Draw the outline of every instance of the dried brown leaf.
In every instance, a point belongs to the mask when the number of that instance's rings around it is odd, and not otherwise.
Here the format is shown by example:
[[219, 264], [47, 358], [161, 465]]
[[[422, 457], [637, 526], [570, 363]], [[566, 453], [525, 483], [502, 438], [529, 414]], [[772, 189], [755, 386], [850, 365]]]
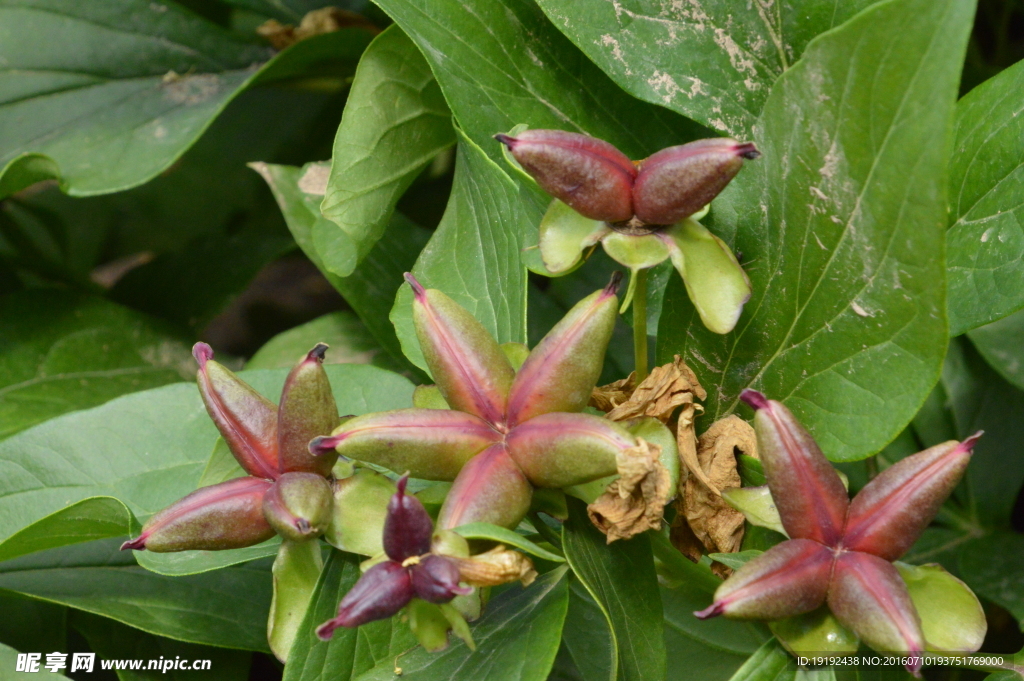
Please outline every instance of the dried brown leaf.
[[265, 22], [256, 29], [257, 34], [266, 39], [275, 49], [282, 50], [304, 39], [352, 27], [367, 29], [375, 33], [380, 31], [367, 18], [357, 13], [332, 7], [324, 7], [307, 13], [302, 19], [298, 27], [271, 19]]
[[459, 567], [461, 579], [472, 586], [480, 587], [495, 586], [518, 580], [526, 587], [536, 579], [537, 573], [530, 558], [519, 552], [507, 549], [501, 544], [486, 552], [470, 557], [445, 556]]
[[669, 421], [674, 411], [680, 406], [694, 403], [694, 398], [705, 399], [706, 394], [693, 371], [676, 355], [672, 363], [654, 368], [646, 379], [634, 388], [635, 375], [596, 389], [592, 395], [591, 404], [608, 412], [606, 417], [614, 421], [623, 421], [646, 416], [657, 418], [664, 423]]
[[588, 507], [588, 514], [593, 524], [605, 534], [608, 544], [618, 539], [627, 539], [646, 530], [660, 528], [664, 507], [673, 493], [670, 474], [660, 461], [661, 447], [637, 437], [638, 445], [621, 453], [617, 461], [619, 477], [610, 484], [604, 493]]

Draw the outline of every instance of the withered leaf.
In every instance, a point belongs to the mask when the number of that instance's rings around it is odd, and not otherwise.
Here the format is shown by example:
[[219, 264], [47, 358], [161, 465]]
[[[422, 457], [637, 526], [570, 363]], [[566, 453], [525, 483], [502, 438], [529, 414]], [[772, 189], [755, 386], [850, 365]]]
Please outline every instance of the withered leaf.
[[588, 514], [593, 524], [606, 535], [608, 543], [621, 539], [627, 539], [646, 530], [660, 528], [664, 507], [672, 493], [671, 477], [668, 471], [660, 462], [661, 447], [638, 437], [638, 445], [619, 454], [617, 462], [619, 477], [610, 484], [604, 493], [588, 506]]
[[495, 586], [518, 580], [526, 587], [536, 579], [537, 573], [530, 558], [517, 551], [509, 550], [501, 544], [486, 552], [470, 557], [461, 557], [445, 556], [459, 567], [461, 579], [472, 586], [480, 587]]
[[274, 19], [270, 19], [257, 27], [256, 33], [270, 42], [275, 49], [282, 50], [304, 39], [350, 27], [367, 29], [375, 33], [380, 31], [367, 18], [357, 13], [332, 7], [325, 7], [308, 12], [302, 19], [298, 27], [288, 24], [283, 24]]
[[677, 407], [694, 403], [694, 398], [705, 399], [706, 394], [693, 371], [676, 355], [672, 363], [654, 368], [646, 379], [635, 387], [635, 374], [606, 386], [595, 388], [590, 403], [597, 408], [608, 412], [606, 417], [614, 421], [623, 421], [645, 416], [653, 417], [667, 423]]

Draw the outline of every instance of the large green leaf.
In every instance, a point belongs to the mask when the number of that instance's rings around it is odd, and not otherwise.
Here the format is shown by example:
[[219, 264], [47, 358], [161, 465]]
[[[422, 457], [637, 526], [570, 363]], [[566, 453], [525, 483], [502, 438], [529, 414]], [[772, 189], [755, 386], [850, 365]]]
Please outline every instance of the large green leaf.
[[419, 646], [406, 653], [398, 649], [372, 669], [357, 677], [358, 681], [393, 681], [396, 665], [402, 669], [401, 680], [417, 681], [545, 681], [557, 654], [568, 603], [567, 569], [562, 567], [542, 575], [528, 587], [515, 586], [507, 589], [488, 603], [483, 616], [472, 625], [472, 635], [478, 649], [472, 651], [460, 640], [452, 641], [445, 651], [431, 654]]
[[[207, 414], [194, 384], [179, 384], [126, 396], [92, 409], [61, 416], [0, 442], [0, 540], [5, 540], [28, 525], [86, 498], [103, 496], [119, 498], [137, 518], [144, 519], [195, 489], [219, 435]], [[411, 406], [412, 385], [402, 376], [364, 365], [327, 365], [327, 371], [341, 413], [354, 414]], [[287, 370], [265, 370], [240, 373], [253, 386], [276, 401]], [[108, 522], [118, 522], [119, 513], [114, 505]]]
[[547, 15], [573, 42], [624, 89], [638, 98], [675, 110], [721, 132], [736, 136], [749, 135], [776, 79], [798, 59], [809, 41], [815, 36], [840, 24], [877, 0], [807, 0], [798, 3], [774, 2], [735, 3], [728, 0], [712, 0], [708, 2], [666, 3], [655, 0], [637, 0], [624, 5], [596, 0], [537, 0]]
[[523, 122], [533, 128], [556, 128], [585, 132], [609, 141], [634, 158], [641, 158], [661, 148], [701, 136], [700, 127], [666, 110], [630, 98], [552, 26], [532, 0], [469, 0], [465, 2], [435, 2], [431, 0], [380, 0], [377, 4], [388, 13], [418, 45], [431, 66], [455, 118], [468, 136], [494, 160], [501, 160], [500, 145], [490, 137]]
[[192, 576], [168, 577], [156, 574], [135, 565], [131, 553], [118, 551], [120, 540], [114, 539], [58, 548], [0, 563], [0, 588], [113, 619], [152, 634], [194, 643], [249, 650], [267, 651], [266, 624], [271, 592], [269, 565], [233, 567]]
[[970, 340], [992, 368], [996, 370], [1004, 379], [1020, 389], [1024, 389], [1024, 336], [1024, 311], [1019, 311], [999, 320], [974, 329], [968, 333]]
[[951, 225], [948, 237], [948, 300], [951, 335], [958, 335], [970, 329], [998, 319], [1024, 306], [1024, 121], [1019, 114], [1024, 104], [1024, 62], [1016, 64], [973, 90], [958, 103], [956, 115], [956, 142], [950, 168], [949, 204]]
[[[241, 651], [197, 645], [151, 635], [130, 628], [111, 619], [100, 617], [81, 611], [71, 611], [70, 623], [86, 640], [99, 659], [106, 660], [141, 660], [146, 667], [153, 661], [169, 664], [167, 670], [158, 669], [122, 670], [117, 672], [119, 681], [152, 681], [160, 679], [170, 681], [205, 678], [209, 679], [212, 671], [219, 681], [245, 681], [249, 676], [251, 654]], [[180, 660], [190, 663], [202, 660], [209, 661], [210, 667], [204, 670], [182, 670], [169, 667]]]
[[1016, 618], [1024, 631], [1024, 545], [1024, 536], [1010, 531], [1001, 531], [965, 544], [960, 553], [960, 573], [964, 581], [980, 596], [1004, 607]]
[[[67, 678], [61, 673], [53, 674], [43, 668], [46, 661], [45, 655], [39, 661], [39, 667], [34, 673], [30, 672], [20, 672], [16, 671], [18, 659], [19, 651], [0, 642], [0, 667], [3, 671], [5, 680], [14, 681], [30, 681], [39, 678], [40, 673], [45, 674], [50, 678]], [[33, 650], [31, 652], [41, 652]]]
[[3, 591], [0, 595], [0, 610], [4, 615], [0, 620], [0, 643], [22, 651], [67, 651], [67, 608]]
[[385, 353], [362, 321], [350, 311], [340, 311], [327, 314], [281, 333], [269, 340], [246, 363], [246, 369], [275, 368], [290, 368], [318, 342], [326, 342], [331, 347], [324, 360], [327, 364], [370, 363], [385, 368], [399, 370], [399, 366]]
[[0, 318], [4, 322], [0, 334], [0, 439], [60, 414], [101, 404], [120, 395], [190, 378], [192, 361], [179, 333], [169, 325], [96, 297], [55, 290], [34, 290], [0, 297]]
[[754, 292], [732, 334], [712, 335], [702, 325], [677, 278], [670, 280], [660, 325], [658, 357], [663, 364], [679, 353], [688, 359], [705, 385], [719, 386], [704, 404], [712, 420], [736, 409], [741, 390], [750, 386], [786, 403], [817, 438], [826, 454], [836, 461], [861, 459], [878, 451], [911, 420], [939, 375], [946, 337], [943, 256], [946, 174], [953, 110], [963, 52], [970, 29], [973, 3], [960, 0], [892, 0], [876, 5], [810, 43], [801, 60], [777, 80], [753, 134], [764, 156], [747, 166], [712, 206], [712, 229], [744, 255]]
[[176, 4], [131, 0], [115, 3], [82, 3], [70, 0], [3, 1], [0, 5], [0, 61], [4, 69], [4, 86], [0, 94], [0, 165], [0, 186], [6, 195], [46, 176], [58, 178], [66, 192], [80, 196], [117, 191], [140, 184], [161, 172], [188, 148], [234, 96], [251, 85], [298, 76], [315, 68], [318, 75], [349, 73], [372, 36], [363, 29], [348, 29], [303, 41], [275, 57], [271, 49], [244, 40], [200, 18]]
[[[418, 259], [412, 271], [425, 287], [440, 289], [472, 313], [500, 342], [526, 342], [527, 271], [522, 259], [523, 234], [540, 221], [542, 205], [530, 191], [522, 190], [465, 135], [460, 135], [452, 194], [440, 225]], [[405, 355], [417, 366], [426, 368], [412, 321], [412, 290], [406, 283], [399, 290], [391, 316]]]
[[788, 652], [774, 639], [766, 643], [753, 654], [731, 678], [731, 681], [793, 681], [798, 671], [795, 662]]
[[619, 670], [610, 678], [631, 681], [663, 678], [666, 672], [666, 649], [662, 623], [663, 612], [650, 542], [645, 534], [607, 545], [606, 538], [590, 521], [582, 501], [568, 498], [569, 518], [563, 526], [563, 546], [570, 566], [603, 613], [610, 625], [612, 636], [613, 669]]
[[[325, 268], [314, 246], [312, 234], [317, 224], [326, 220], [320, 213], [319, 208], [326, 186], [326, 163], [308, 164], [302, 168], [260, 163], [252, 165], [269, 184], [295, 240], [306, 255], [313, 261], [359, 316], [378, 342], [398, 361], [405, 360], [400, 344], [388, 317], [404, 273], [412, 268], [417, 256], [430, 234], [398, 213], [393, 214], [390, 225], [383, 238], [349, 277], [338, 277]], [[306, 178], [311, 175], [322, 178], [319, 183]]]
[[8, 537], [0, 543], [0, 562], [39, 551], [96, 540], [122, 536], [133, 530], [134, 518], [128, 508], [120, 501], [111, 497], [91, 497], [70, 505], [39, 520]]
[[337, 276], [348, 277], [385, 232], [396, 203], [421, 170], [439, 153], [455, 143], [449, 110], [428, 65], [413, 42], [394, 24], [375, 38], [360, 60], [335, 141], [330, 174], [321, 208], [322, 215], [328, 219], [317, 221], [313, 228], [313, 243], [325, 267]]

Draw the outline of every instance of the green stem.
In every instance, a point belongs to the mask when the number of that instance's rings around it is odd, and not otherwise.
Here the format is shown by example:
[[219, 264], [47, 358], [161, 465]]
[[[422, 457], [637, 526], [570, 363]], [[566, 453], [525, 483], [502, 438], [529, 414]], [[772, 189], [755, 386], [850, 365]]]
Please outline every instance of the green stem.
[[878, 463], [877, 459], [877, 455], [868, 458], [865, 462], [868, 477], [869, 481], [874, 479], [878, 475], [879, 471]]
[[639, 385], [648, 375], [648, 349], [647, 326], [647, 269], [639, 269], [634, 274], [636, 284], [632, 303], [633, 307], [633, 334], [635, 361], [636, 384]]
[[562, 550], [561, 538], [546, 524], [536, 511], [531, 511], [528, 516], [538, 533], [553, 546], [560, 551]]

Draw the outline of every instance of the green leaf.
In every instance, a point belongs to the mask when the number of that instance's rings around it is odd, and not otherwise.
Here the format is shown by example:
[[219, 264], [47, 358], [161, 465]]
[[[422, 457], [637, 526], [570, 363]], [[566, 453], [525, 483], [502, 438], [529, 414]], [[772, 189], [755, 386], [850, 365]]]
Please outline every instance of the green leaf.
[[[23, 528], [86, 498], [101, 496], [116, 497], [141, 520], [195, 490], [219, 436], [193, 384], [178, 384], [130, 395], [92, 409], [62, 416], [0, 442], [0, 540], [6, 540]], [[328, 365], [326, 369], [341, 413], [358, 414], [410, 406], [413, 387], [405, 377], [364, 365]], [[243, 371], [240, 376], [263, 394], [276, 400], [288, 371], [284, 370]], [[187, 568], [182, 563], [192, 554], [206, 570], [210, 566], [209, 552], [188, 552], [164, 559], [168, 554], [147, 554], [146, 563], [166, 560], [175, 564], [177, 573]], [[112, 506], [109, 522], [122, 522], [123, 512]], [[228, 560], [233, 552], [224, 551], [214, 561]], [[259, 547], [240, 551], [260, 551]]]
[[429, 62], [460, 127], [494, 161], [502, 160], [500, 145], [490, 137], [524, 123], [533, 128], [554, 128], [585, 132], [614, 144], [632, 158], [642, 158], [662, 148], [704, 135], [697, 125], [659, 107], [637, 101], [625, 94], [558, 31], [531, 0], [470, 0], [458, 3], [438, 3], [431, 0], [381, 0], [377, 3], [415, 41]]
[[[19, 651], [0, 642], [0, 669], [4, 669], [4, 678], [13, 681], [27, 681], [37, 679], [40, 675], [40, 671], [49, 678], [66, 678], [64, 674], [58, 673], [55, 675], [51, 673], [43, 667], [46, 661], [45, 655], [39, 660], [39, 669], [34, 673], [16, 671]], [[28, 652], [41, 652], [33, 650]]]
[[667, 5], [656, 0], [639, 0], [623, 7], [598, 0], [541, 0], [537, 2], [549, 17], [591, 60], [628, 92], [642, 100], [672, 109], [720, 132], [741, 137], [749, 135], [776, 79], [799, 58], [812, 37], [839, 25], [877, 0], [809, 0], [798, 3], [750, 3], [741, 5], [725, 0]]
[[963, 545], [960, 554], [959, 568], [962, 578], [977, 594], [1009, 610], [1024, 630], [1024, 570], [1020, 569], [1024, 562], [1024, 536], [1010, 531], [999, 531], [988, 536], [973, 540]]
[[797, 669], [795, 661], [790, 655], [776, 640], [773, 639], [767, 642], [750, 657], [746, 663], [731, 677], [731, 681], [792, 681], [796, 678]]
[[350, 554], [333, 549], [326, 562], [304, 618], [284, 672], [284, 681], [347, 681], [379, 664], [395, 663], [395, 656], [415, 646], [415, 641], [407, 626], [396, 617], [369, 623], [355, 629], [338, 628], [328, 642], [322, 642], [315, 634], [315, 628], [335, 616], [339, 602], [360, 577], [358, 558]]
[[[452, 193], [442, 221], [418, 259], [412, 271], [425, 287], [440, 289], [473, 314], [500, 343], [526, 341], [527, 272], [521, 256], [522, 234], [540, 221], [543, 209], [533, 194], [523, 191], [461, 131]], [[390, 316], [405, 354], [417, 367], [426, 368], [412, 321], [412, 291], [408, 284], [402, 284]]]
[[1024, 238], [1021, 227], [1024, 217], [1024, 122], [1018, 114], [1024, 103], [1024, 66], [1023, 62], [1015, 64], [973, 90], [958, 103], [956, 114], [956, 142], [950, 168], [949, 186], [950, 226], [948, 236], [948, 300], [950, 335], [954, 336], [1005, 316], [1024, 306]]
[[33, 290], [0, 297], [0, 319], [4, 320], [3, 339], [0, 343], [0, 439], [63, 413], [95, 406], [121, 395], [190, 378], [192, 374], [192, 363], [187, 347], [173, 328], [156, 320], [96, 297], [55, 290]]
[[563, 526], [563, 545], [569, 565], [603, 612], [611, 628], [615, 666], [618, 671], [616, 678], [626, 681], [664, 678], [666, 671], [666, 650], [662, 626], [663, 612], [649, 537], [645, 534], [606, 545], [606, 537], [591, 524], [583, 502], [568, 498], [569, 518]]
[[733, 553], [712, 553], [708, 554], [709, 558], [724, 565], [735, 570], [740, 568], [750, 560], [764, 552], [759, 550], [746, 550]]
[[[269, 48], [247, 42], [174, 4], [156, 4], [143, 0], [127, 0], [117, 3], [79, 3], [72, 0], [42, 0], [29, 5], [7, 1], [0, 5], [0, 24], [5, 28], [0, 60], [7, 71], [5, 95], [0, 100], [0, 167], [0, 185], [13, 192], [45, 173], [59, 180], [65, 192], [79, 196], [113, 192], [140, 185], [171, 165], [240, 91], [257, 84], [298, 76], [315, 67], [318, 74], [347, 76], [372, 36], [363, 29], [345, 29], [306, 40], [275, 56]], [[4, 179], [11, 171], [20, 176], [18, 181]], [[46, 164], [39, 155], [47, 156], [53, 164]]]
[[398, 200], [423, 168], [442, 151], [455, 143], [450, 112], [428, 65], [413, 42], [394, 24], [380, 34], [365, 51], [357, 69], [334, 144], [332, 165], [320, 211], [327, 221], [318, 221], [313, 228], [313, 242], [326, 269], [341, 277], [349, 276], [384, 233]]
[[[71, 611], [70, 623], [86, 640], [99, 659], [124, 659], [143, 660], [147, 666], [153, 662], [174, 664], [178, 659], [190, 662], [208, 660], [211, 666], [206, 670], [178, 670], [144, 669], [139, 671], [123, 670], [117, 672], [119, 681], [147, 681], [209, 678], [211, 673], [215, 673], [218, 680], [231, 681], [244, 681], [248, 679], [251, 656], [248, 652], [196, 645], [150, 635], [130, 628], [113, 620], [78, 611]], [[98, 662], [93, 669], [100, 668]]]
[[393, 681], [396, 665], [402, 669], [401, 679], [411, 681], [477, 681], [485, 678], [489, 681], [545, 681], [557, 654], [568, 603], [567, 569], [559, 568], [540, 576], [530, 587], [512, 586], [490, 601], [483, 616], [472, 625], [471, 630], [478, 649], [473, 653], [461, 640], [453, 640], [443, 652], [431, 654], [419, 646], [405, 654], [398, 649], [371, 670], [358, 676], [358, 681]]
[[985, 359], [1004, 379], [1020, 389], [1024, 390], [1024, 349], [1020, 340], [1024, 337], [1024, 311], [1019, 311], [999, 320], [974, 329], [967, 334], [974, 346]]
[[67, 651], [67, 609], [61, 606], [32, 599], [8, 592], [0, 592], [0, 610], [4, 615], [0, 620], [0, 643], [22, 651]]
[[267, 630], [267, 636], [272, 650], [279, 660], [287, 661], [294, 642], [303, 632], [301, 628], [323, 567], [321, 543], [316, 539], [302, 541], [283, 541], [272, 568], [273, 582], [273, 593]]
[[616, 678], [617, 672], [616, 650], [609, 623], [605, 613], [582, 584], [578, 578], [572, 578], [570, 582], [570, 592], [568, 613], [563, 630], [563, 643], [569, 652], [577, 669], [584, 681], [605, 681]]
[[666, 293], [658, 347], [659, 364], [679, 354], [691, 361], [703, 384], [720, 386], [704, 404], [712, 422], [737, 408], [739, 392], [751, 386], [785, 403], [812, 432], [828, 456], [837, 461], [858, 460], [875, 453], [896, 436], [918, 410], [936, 380], [944, 353], [946, 331], [942, 280], [945, 166], [950, 146], [953, 106], [974, 4], [957, 0], [892, 0], [874, 6], [810, 43], [801, 60], [777, 80], [753, 134], [764, 156], [744, 169], [713, 205], [711, 230], [743, 254], [754, 290], [734, 332], [721, 337], [704, 329], [678, 280], [671, 279]]
[[[301, 20], [308, 12], [325, 7], [324, 0], [224, 0], [227, 4], [242, 8], [292, 24], [299, 24]], [[368, 4], [367, 0], [333, 0], [332, 6], [355, 12], [362, 12]]]
[[523, 551], [539, 558], [554, 562], [564, 562], [566, 558], [546, 550], [516, 532], [493, 524], [482, 522], [475, 522], [454, 528], [455, 532], [467, 539], [478, 539], [494, 541]]
[[131, 512], [121, 501], [112, 497], [91, 497], [70, 505], [41, 519], [10, 536], [0, 543], [0, 562], [43, 550], [100, 539], [123, 536], [130, 533], [137, 524]]
[[187, 642], [248, 650], [269, 651], [266, 639], [266, 623], [271, 594], [269, 569], [251, 566], [235, 567], [189, 576], [165, 578], [135, 565], [130, 553], [118, 551], [120, 540], [104, 540], [42, 552], [0, 563], [0, 588], [110, 618], [152, 634]]
[[[411, 270], [417, 256], [429, 237], [428, 232], [412, 223], [401, 214], [395, 213], [386, 234], [351, 276], [342, 278], [330, 273], [323, 265], [314, 247], [312, 234], [316, 224], [326, 219], [318, 212], [323, 190], [302, 179], [311, 172], [322, 175], [326, 170], [326, 164], [308, 164], [301, 168], [255, 162], [252, 167], [263, 176], [273, 192], [295, 241], [346, 300], [380, 344], [396, 361], [404, 361], [404, 355], [388, 315], [405, 272]], [[303, 188], [313, 191], [308, 194]]]
[[381, 364], [390, 369], [398, 369], [397, 365], [384, 353], [374, 337], [356, 315], [348, 311], [340, 311], [327, 314], [281, 333], [269, 340], [246, 363], [246, 369], [290, 368], [318, 342], [324, 342], [331, 346], [325, 357], [325, 364]]

